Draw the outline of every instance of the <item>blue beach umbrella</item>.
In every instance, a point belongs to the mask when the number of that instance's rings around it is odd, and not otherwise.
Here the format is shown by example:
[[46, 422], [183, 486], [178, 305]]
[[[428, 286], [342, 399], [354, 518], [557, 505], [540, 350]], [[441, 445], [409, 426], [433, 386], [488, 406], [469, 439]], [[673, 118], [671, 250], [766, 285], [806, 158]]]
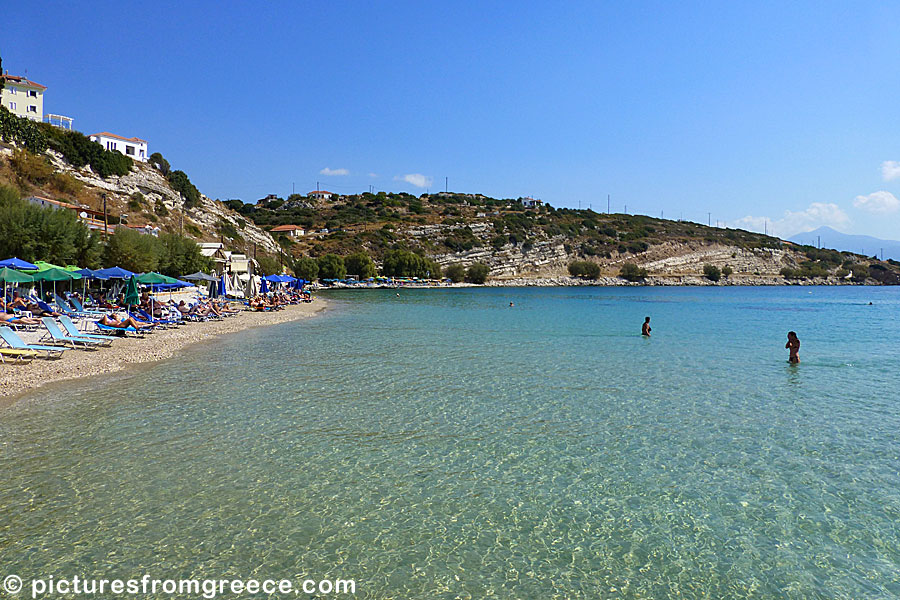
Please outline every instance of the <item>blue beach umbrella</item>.
[[225, 277], [224, 273], [223, 273], [220, 280], [219, 279], [218, 294], [220, 296], [225, 296], [226, 294], [226, 290]]
[[17, 270], [37, 270], [39, 266], [14, 257], [0, 261], [0, 268], [6, 267]]
[[133, 276], [137, 275], [133, 272], [129, 271], [118, 266], [110, 268], [102, 269], [94, 272], [101, 275], [107, 279], [129, 279]]

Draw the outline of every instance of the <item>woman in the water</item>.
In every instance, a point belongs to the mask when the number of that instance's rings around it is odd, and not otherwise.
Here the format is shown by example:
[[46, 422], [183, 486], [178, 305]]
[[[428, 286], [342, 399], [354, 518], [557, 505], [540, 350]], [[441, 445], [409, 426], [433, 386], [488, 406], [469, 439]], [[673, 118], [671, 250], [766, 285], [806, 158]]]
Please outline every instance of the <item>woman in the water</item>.
[[800, 341], [795, 331], [791, 331], [787, 333], [788, 339], [785, 348], [790, 350], [789, 357], [789, 363], [793, 363], [795, 364], [800, 362], [799, 355]]

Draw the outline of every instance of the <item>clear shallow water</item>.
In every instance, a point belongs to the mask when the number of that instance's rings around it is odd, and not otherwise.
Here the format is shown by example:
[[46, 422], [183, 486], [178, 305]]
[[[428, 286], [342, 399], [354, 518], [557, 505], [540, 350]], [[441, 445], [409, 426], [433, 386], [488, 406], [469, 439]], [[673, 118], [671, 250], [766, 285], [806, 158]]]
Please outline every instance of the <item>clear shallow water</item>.
[[[900, 290], [888, 288], [597, 288], [593, 289], [503, 289], [333, 293], [338, 308], [320, 319], [239, 334], [138, 372], [54, 388], [0, 411], [0, 572], [29, 576], [88, 574], [125, 577], [146, 572], [161, 577], [340, 577], [357, 581], [357, 598], [900, 598], [900, 319]], [[799, 332], [803, 364], [788, 366], [785, 333]], [[652, 316], [653, 339], [640, 338], [643, 316]]]

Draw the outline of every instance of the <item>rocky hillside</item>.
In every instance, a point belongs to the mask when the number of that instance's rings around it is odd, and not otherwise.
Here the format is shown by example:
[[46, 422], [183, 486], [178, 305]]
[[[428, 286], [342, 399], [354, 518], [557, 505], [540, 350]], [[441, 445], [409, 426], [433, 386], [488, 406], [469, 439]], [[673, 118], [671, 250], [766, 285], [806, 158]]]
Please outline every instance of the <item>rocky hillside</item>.
[[720, 282], [757, 284], [814, 281], [821, 283], [900, 283], [900, 263], [793, 244], [776, 238], [742, 230], [709, 227], [697, 223], [659, 219], [641, 215], [601, 214], [588, 210], [556, 209], [546, 205], [530, 208], [520, 199], [494, 199], [479, 195], [435, 194], [419, 196], [380, 193], [338, 197], [325, 201], [297, 195], [284, 199], [269, 197], [253, 205], [231, 200], [228, 205], [263, 227], [290, 224], [304, 227], [304, 235], [291, 239], [278, 235], [296, 256], [346, 255], [363, 249], [377, 261], [387, 250], [403, 248], [425, 255], [442, 265], [483, 263], [489, 266], [492, 281], [567, 280], [572, 261], [589, 261], [599, 266], [599, 278], [617, 278], [624, 264], [631, 263], [648, 271], [646, 281], [657, 283], [711, 283], [704, 270], [713, 267], [731, 274]]
[[[228, 248], [253, 253], [254, 245], [259, 253], [277, 254], [281, 248], [268, 232], [224, 205], [201, 194], [197, 205], [182, 212], [182, 199], [160, 172], [147, 164], [135, 161], [130, 171], [122, 176], [113, 175], [103, 178], [94, 173], [89, 166], [79, 169], [72, 167], [59, 153], [48, 149], [40, 156], [25, 152], [10, 144], [0, 144], [0, 183], [17, 187], [24, 194], [42, 196], [75, 204], [99, 211], [103, 209], [103, 193], [113, 223], [121, 222], [133, 226], [151, 225], [167, 232], [181, 232], [197, 241], [225, 241]], [[50, 165], [48, 171], [41, 163]]]

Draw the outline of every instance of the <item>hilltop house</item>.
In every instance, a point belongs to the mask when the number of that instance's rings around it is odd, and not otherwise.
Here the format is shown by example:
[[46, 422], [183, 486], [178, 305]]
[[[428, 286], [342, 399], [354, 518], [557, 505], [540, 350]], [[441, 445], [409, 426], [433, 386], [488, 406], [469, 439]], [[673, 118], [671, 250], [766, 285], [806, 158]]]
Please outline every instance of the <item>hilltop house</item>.
[[522, 199], [522, 205], [526, 208], [538, 208], [543, 205], [543, 201], [539, 199], [536, 199], [532, 197], [526, 197]]
[[101, 144], [106, 150], [117, 151], [136, 160], [143, 162], [147, 162], [148, 158], [147, 141], [141, 139], [136, 137], [127, 138], [106, 132], [89, 135], [90, 140]]
[[292, 238], [297, 238], [305, 236], [305, 231], [302, 227], [295, 225], [280, 225], [272, 228], [271, 233], [283, 233], [287, 235]]
[[330, 200], [335, 194], [327, 191], [322, 190], [319, 190], [308, 193], [308, 197], [316, 199], [326, 200]]
[[5, 74], [0, 76], [3, 82], [3, 89], [0, 95], [0, 102], [16, 116], [23, 117], [39, 122], [43, 121], [43, 94], [47, 87], [22, 77]]

